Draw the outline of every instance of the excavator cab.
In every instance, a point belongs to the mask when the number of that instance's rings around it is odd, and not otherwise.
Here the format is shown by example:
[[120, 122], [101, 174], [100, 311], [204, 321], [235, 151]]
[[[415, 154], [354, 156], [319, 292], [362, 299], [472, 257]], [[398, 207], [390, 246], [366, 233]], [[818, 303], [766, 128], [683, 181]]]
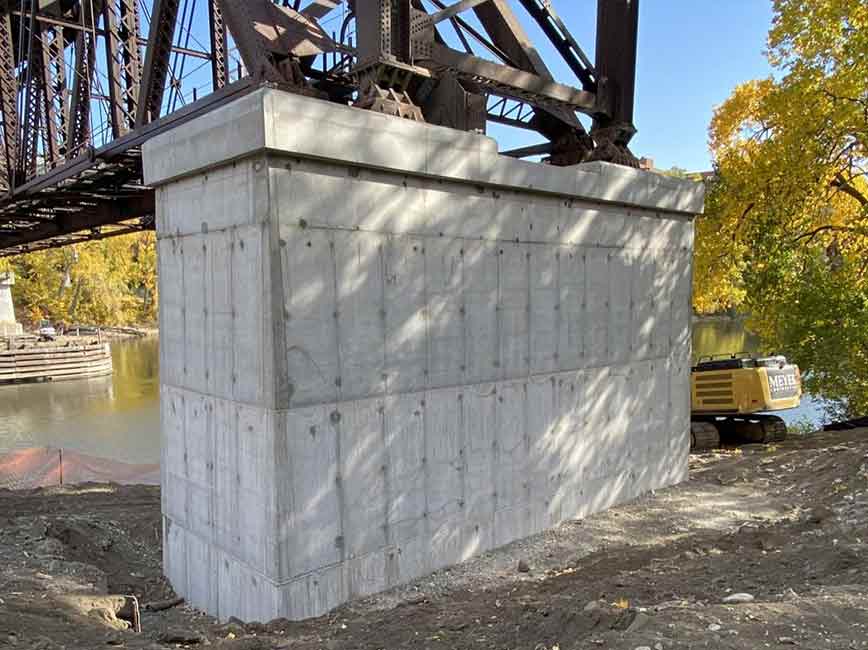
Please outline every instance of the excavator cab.
[[691, 370], [691, 451], [702, 451], [719, 446], [721, 441], [739, 443], [769, 443], [783, 441], [788, 433], [783, 419], [769, 413], [796, 408], [800, 403], [802, 393], [800, 369], [781, 355], [756, 356], [746, 352], [724, 356], [703, 357]]

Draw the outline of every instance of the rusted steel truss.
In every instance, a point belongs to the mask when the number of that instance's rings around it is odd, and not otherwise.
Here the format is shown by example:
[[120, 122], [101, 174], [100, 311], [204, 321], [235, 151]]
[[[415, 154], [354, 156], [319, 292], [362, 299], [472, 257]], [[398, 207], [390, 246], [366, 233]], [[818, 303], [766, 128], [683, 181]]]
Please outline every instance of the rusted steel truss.
[[[484, 131], [490, 122], [536, 132], [541, 143], [503, 153], [517, 157], [544, 156], [549, 164], [568, 165], [592, 159], [636, 164], [627, 144], [635, 131], [632, 121], [639, 0], [598, 0], [598, 28], [595, 61], [591, 62], [555, 10], [550, 0], [113, 0], [0, 0], [0, 256], [13, 254], [153, 227], [153, 192], [142, 184], [140, 152], [141, 143], [264, 83], [322, 99], [465, 130]], [[535, 23], [575, 76], [576, 87], [556, 81], [522, 26]]]

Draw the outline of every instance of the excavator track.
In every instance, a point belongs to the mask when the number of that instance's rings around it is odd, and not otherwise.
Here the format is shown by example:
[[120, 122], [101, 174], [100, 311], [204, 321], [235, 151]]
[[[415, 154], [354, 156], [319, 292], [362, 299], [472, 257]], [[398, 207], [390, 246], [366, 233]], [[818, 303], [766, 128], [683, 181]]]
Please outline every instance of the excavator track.
[[772, 443], [783, 442], [787, 437], [788, 433], [786, 424], [783, 419], [775, 416], [764, 416], [761, 421], [765, 436], [763, 442], [767, 444]]
[[787, 429], [785, 421], [779, 417], [771, 415], [753, 414], [754, 415], [722, 418], [717, 421], [717, 425], [723, 440], [729, 443], [740, 444], [769, 444], [783, 442], [787, 437]]
[[710, 422], [702, 421], [691, 421], [691, 444], [690, 451], [697, 453], [714, 449], [720, 446], [720, 434], [716, 425]]

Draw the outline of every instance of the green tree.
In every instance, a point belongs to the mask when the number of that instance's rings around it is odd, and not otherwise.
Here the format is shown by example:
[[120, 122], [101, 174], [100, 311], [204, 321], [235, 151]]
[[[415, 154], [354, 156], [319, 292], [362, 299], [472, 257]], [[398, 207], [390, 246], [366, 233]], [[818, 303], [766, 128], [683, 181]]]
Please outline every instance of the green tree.
[[768, 347], [789, 354], [808, 372], [807, 388], [834, 401], [836, 414], [868, 414], [868, 175], [868, 4], [862, 0], [774, 0], [774, 18], [768, 41], [768, 57], [776, 72], [772, 78], [741, 84], [715, 113], [709, 132], [717, 178], [708, 185], [707, 216], [697, 223], [697, 240], [695, 308], [702, 313], [737, 307], [749, 315], [749, 323]]

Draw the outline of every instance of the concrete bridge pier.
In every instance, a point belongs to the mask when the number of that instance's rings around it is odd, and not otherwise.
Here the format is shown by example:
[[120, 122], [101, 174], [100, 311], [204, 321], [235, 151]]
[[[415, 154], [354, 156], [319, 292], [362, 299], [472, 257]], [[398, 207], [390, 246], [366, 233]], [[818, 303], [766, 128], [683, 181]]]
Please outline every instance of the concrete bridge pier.
[[688, 453], [692, 218], [702, 207], [702, 189], [691, 182], [599, 163], [560, 169], [499, 157], [495, 142], [488, 138], [262, 88], [144, 145], [145, 181], [157, 188], [161, 337], [162, 483], [165, 572], [178, 594], [213, 615], [255, 620], [317, 616], [352, 598], [382, 590], [495, 547], [685, 479]]
[[15, 274], [10, 271], [0, 272], [0, 337], [18, 336], [23, 333], [22, 325], [16, 321], [14, 306], [12, 295], [12, 288], [15, 283]]

